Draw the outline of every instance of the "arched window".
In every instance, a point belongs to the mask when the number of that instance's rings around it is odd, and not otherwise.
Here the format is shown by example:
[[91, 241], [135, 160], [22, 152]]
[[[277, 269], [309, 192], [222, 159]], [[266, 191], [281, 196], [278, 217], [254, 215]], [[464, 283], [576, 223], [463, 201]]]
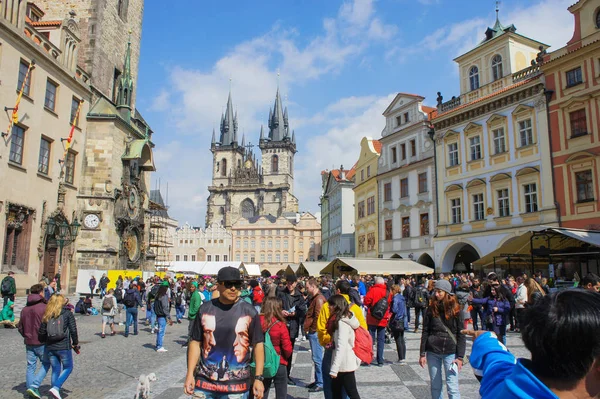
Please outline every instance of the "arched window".
[[600, 29], [600, 11], [598, 11], [596, 15], [596, 27]]
[[499, 55], [495, 55], [492, 59], [491, 65], [492, 67], [492, 77], [494, 81], [502, 78], [503, 76], [502, 57]]
[[277, 155], [273, 155], [272, 159], [272, 163], [271, 168], [272, 172], [274, 173], [278, 172], [278, 157]]
[[479, 88], [479, 75], [478, 68], [477, 66], [473, 66], [470, 68], [469, 75], [470, 89], [471, 91], [475, 90]]
[[226, 177], [227, 175], [227, 161], [224, 157], [221, 162], [221, 175], [222, 177]]
[[241, 202], [241, 209], [242, 217], [246, 218], [247, 219], [251, 218], [255, 216], [255, 210], [253, 202], [249, 199], [248, 198]]

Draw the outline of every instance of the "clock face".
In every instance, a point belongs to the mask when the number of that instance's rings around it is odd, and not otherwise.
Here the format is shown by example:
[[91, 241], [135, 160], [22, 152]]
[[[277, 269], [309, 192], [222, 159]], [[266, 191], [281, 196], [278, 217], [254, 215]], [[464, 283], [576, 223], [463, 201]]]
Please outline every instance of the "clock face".
[[124, 237], [124, 244], [129, 261], [135, 262], [139, 259], [140, 255], [140, 245], [138, 236], [136, 232], [132, 230], [127, 233]]
[[84, 219], [84, 224], [86, 228], [90, 229], [94, 229], [98, 227], [100, 223], [99, 215], [95, 214], [88, 214]]
[[139, 196], [137, 191], [133, 186], [130, 190], [128, 200], [127, 199], [128, 205], [128, 211], [129, 215], [132, 219], [136, 217], [138, 213], [139, 209]]

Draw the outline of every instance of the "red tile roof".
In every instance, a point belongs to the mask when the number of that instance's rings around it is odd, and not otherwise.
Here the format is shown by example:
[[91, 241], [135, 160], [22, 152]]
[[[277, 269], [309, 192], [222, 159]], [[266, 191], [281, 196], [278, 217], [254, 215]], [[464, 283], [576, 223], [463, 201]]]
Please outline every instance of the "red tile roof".
[[435, 116], [434, 118], [438, 118], [442, 116], [445, 116], [449, 114], [457, 111], [464, 108], [483, 101], [513, 89], [524, 85], [540, 78], [541, 74], [522, 81], [508, 86], [504, 88], [482, 97], [468, 103], [463, 104], [457, 107], [447, 111]]
[[[345, 175], [345, 180], [350, 180], [353, 178], [356, 173], [356, 167], [357, 163], [356, 162], [350, 170], [346, 169], [344, 169]], [[322, 176], [324, 174], [331, 173], [334, 178], [338, 181], [343, 181], [340, 177], [340, 169], [334, 169], [330, 171], [323, 171], [321, 172]]]
[[428, 117], [428, 120], [430, 120], [436, 117], [437, 115], [437, 108], [433, 107], [426, 106], [422, 105], [421, 107], [423, 111], [427, 113]]
[[378, 140], [373, 140], [373, 144], [375, 151], [379, 154], [381, 154], [382, 145], [380, 141]]
[[31, 21], [26, 15], [26, 22], [30, 24], [35, 27], [55, 26], [60, 26], [62, 23], [62, 21], [58, 20], [38, 21]]

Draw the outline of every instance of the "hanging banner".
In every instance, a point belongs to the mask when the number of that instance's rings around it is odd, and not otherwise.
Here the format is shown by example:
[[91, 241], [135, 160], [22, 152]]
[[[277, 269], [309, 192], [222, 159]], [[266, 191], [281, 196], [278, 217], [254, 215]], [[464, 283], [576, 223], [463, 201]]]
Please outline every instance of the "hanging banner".
[[35, 61], [31, 60], [30, 64], [29, 64], [27, 72], [23, 81], [14, 107], [12, 111], [12, 115], [10, 119], [7, 131], [7, 134], [11, 134], [13, 125], [17, 123], [19, 119], [18, 114], [19, 105], [26, 85], [29, 79], [30, 74], [35, 65]]

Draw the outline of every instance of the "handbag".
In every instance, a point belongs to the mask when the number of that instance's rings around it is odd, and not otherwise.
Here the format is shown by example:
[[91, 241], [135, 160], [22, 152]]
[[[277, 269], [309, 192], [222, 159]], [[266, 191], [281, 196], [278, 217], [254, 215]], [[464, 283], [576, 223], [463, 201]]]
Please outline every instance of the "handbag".
[[394, 332], [404, 332], [404, 325], [403, 320], [402, 320], [394, 318], [390, 320], [389, 324], [389, 328]]
[[[450, 337], [451, 338], [455, 345], [457, 345], [457, 339], [456, 337], [448, 327], [441, 319], [442, 318], [437, 317], [440, 321], [444, 327]], [[469, 361], [470, 360], [466, 357], [464, 357], [463, 360], [463, 365], [467, 364]]]

